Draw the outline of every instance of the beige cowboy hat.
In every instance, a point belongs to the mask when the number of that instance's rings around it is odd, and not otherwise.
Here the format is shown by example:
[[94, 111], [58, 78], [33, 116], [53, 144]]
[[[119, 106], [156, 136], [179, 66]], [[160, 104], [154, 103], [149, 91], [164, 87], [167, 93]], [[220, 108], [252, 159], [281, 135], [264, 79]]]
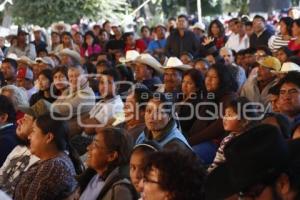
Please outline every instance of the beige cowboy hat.
[[131, 62], [135, 60], [140, 54], [138, 51], [134, 50], [129, 50], [126, 52], [126, 56], [124, 57], [122, 57], [118, 60], [122, 63]]
[[67, 24], [62, 21], [58, 21], [60, 22], [53, 23], [51, 26], [51, 32], [56, 32], [60, 34], [63, 32], [68, 31], [66, 32], [70, 32], [71, 30], [71, 25]]
[[75, 60], [76, 60], [76, 62], [80, 63], [81, 59], [80, 54], [77, 52], [68, 48], [64, 48], [66, 49], [61, 50], [59, 54], [61, 57], [61, 55], [65, 55], [69, 56]]
[[154, 57], [147, 53], [143, 53], [141, 54], [136, 58], [134, 62], [144, 64], [154, 69], [154, 71], [158, 73], [158, 74], [162, 74], [163, 72], [162, 66]]
[[31, 60], [29, 57], [25, 56], [22, 56], [16, 59], [18, 60], [15, 60], [19, 63], [22, 63], [27, 65], [30, 66], [36, 63], [34, 62], [36, 61]]
[[181, 60], [176, 57], [170, 57], [167, 62], [163, 69], [165, 70], [166, 69], [176, 69], [178, 70], [185, 71], [189, 70], [193, 68], [192, 66], [183, 64]]

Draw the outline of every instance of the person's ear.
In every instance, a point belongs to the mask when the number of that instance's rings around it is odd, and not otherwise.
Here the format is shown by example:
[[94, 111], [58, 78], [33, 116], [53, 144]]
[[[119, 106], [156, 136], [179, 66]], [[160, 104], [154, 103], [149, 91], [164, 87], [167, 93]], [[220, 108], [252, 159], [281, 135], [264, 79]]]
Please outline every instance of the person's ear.
[[0, 116], [0, 123], [6, 123], [8, 119], [8, 114], [6, 113], [2, 114]]
[[277, 189], [279, 194], [281, 195], [279, 196], [287, 196], [291, 191], [291, 186], [290, 181], [288, 175], [284, 174], [282, 174], [282, 176], [281, 174], [277, 180], [276, 186], [276, 190]]
[[47, 132], [46, 139], [46, 143], [49, 144], [54, 140], [54, 134], [50, 132], [48, 134]]
[[109, 153], [108, 157], [108, 161], [111, 162], [117, 159], [118, 157], [118, 152], [116, 151], [112, 151], [114, 152]]

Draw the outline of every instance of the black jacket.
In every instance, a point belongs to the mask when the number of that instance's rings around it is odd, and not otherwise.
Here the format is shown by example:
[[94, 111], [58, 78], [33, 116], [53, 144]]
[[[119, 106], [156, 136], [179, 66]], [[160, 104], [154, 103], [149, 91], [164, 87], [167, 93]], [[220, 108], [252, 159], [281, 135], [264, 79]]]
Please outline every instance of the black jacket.
[[198, 50], [200, 45], [200, 41], [199, 40], [193, 32], [186, 30], [183, 37], [180, 36], [178, 30], [174, 30], [171, 34], [167, 39], [166, 48], [165, 46], [167, 56], [169, 57], [172, 56], [180, 57], [180, 54], [183, 52], [188, 52], [195, 56]]

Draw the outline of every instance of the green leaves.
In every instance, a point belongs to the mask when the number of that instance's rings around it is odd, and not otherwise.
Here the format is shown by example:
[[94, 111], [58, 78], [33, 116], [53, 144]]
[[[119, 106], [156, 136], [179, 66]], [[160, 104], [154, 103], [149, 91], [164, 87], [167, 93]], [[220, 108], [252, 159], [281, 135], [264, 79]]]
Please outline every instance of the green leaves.
[[62, 21], [69, 23], [75, 23], [80, 17], [85, 16], [91, 18], [95, 20], [104, 19], [110, 19], [116, 16], [121, 18], [125, 15], [126, 0], [15, 0], [12, 6], [12, 15], [14, 19], [14, 22], [20, 25], [27, 24], [33, 24], [42, 26], [46, 27], [50, 26], [53, 22]]

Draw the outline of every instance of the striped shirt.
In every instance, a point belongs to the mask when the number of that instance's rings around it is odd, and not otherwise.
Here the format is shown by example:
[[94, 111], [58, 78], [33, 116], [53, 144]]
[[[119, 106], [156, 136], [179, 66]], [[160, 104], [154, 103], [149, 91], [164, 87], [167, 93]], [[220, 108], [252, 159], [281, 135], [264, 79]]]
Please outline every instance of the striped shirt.
[[269, 47], [273, 53], [274, 52], [275, 52], [280, 48], [284, 46], [288, 46], [288, 42], [289, 44], [290, 40], [284, 40], [282, 35], [275, 35], [271, 37], [268, 42]]

